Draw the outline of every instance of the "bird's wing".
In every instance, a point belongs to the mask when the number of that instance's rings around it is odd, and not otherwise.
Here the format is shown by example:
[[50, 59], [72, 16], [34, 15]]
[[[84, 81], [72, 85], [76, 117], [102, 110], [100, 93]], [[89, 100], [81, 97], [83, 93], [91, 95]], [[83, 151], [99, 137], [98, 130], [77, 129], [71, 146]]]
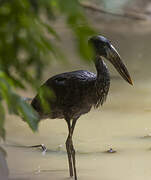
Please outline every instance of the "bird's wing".
[[44, 84], [45, 85], [50, 86], [54, 85], [52, 86], [64, 86], [68, 85], [69, 82], [72, 83], [75, 81], [77, 81], [76, 83], [80, 81], [80, 82], [90, 80], [95, 78], [97, 76], [93, 73], [88, 71], [82, 70], [78, 70], [80, 71], [75, 71], [63, 73], [52, 77], [47, 80]]
[[78, 91], [82, 90], [83, 85], [85, 88], [87, 84], [87, 83], [94, 80], [96, 77], [97, 76], [93, 73], [87, 71], [81, 70], [77, 71], [75, 71], [64, 73], [54, 76], [47, 80], [44, 84], [44, 86], [46, 86], [50, 88], [55, 92], [56, 96], [67, 96], [67, 94], [70, 95], [68, 94], [73, 95], [70, 97], [72, 97], [77, 94], [74, 93], [78, 93]]
[[[64, 73], [54, 76], [48, 79], [41, 87], [41, 88], [46, 87], [46, 89], [55, 94], [53, 95], [55, 96], [49, 96], [49, 92], [47, 96], [47, 92], [46, 90], [46, 94], [44, 90], [44, 98], [47, 102], [53, 109], [53, 111], [56, 107], [57, 109], [66, 107], [67, 109], [69, 106], [70, 110], [72, 106], [76, 106], [75, 105], [80, 107], [79, 103], [82, 103], [83, 100], [88, 98], [87, 93], [88, 95], [88, 91], [91, 91], [91, 87], [93, 87], [96, 77], [97, 76], [93, 73], [87, 71], [81, 70], [80, 71], [76, 71]], [[39, 97], [39, 92], [33, 100], [31, 104], [37, 111], [42, 113], [43, 115], [43, 110], [41, 106], [41, 103]]]

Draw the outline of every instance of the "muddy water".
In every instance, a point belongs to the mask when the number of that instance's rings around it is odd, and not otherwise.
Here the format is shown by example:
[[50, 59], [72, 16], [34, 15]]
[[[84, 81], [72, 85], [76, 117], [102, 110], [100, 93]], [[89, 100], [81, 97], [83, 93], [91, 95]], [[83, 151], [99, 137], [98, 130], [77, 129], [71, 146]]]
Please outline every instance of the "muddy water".
[[[112, 69], [112, 74], [115, 75], [112, 79], [110, 92], [106, 103], [98, 110], [93, 110], [79, 119], [73, 136], [76, 152], [78, 179], [81, 180], [137, 180], [150, 180], [151, 176], [151, 95], [150, 62], [151, 59], [150, 50], [147, 50], [150, 36], [139, 35], [134, 37], [132, 35], [128, 37], [124, 34], [120, 34], [119, 36], [115, 33], [112, 37], [112, 39], [119, 37], [121, 55], [124, 57], [132, 75], [134, 83], [133, 87], [129, 85], [120, 78], [117, 78], [118, 74]], [[41, 122], [39, 128], [39, 132], [34, 134], [31, 131], [24, 122], [20, 121], [20, 119], [15, 117], [9, 116], [6, 124], [7, 132], [6, 142], [3, 146], [8, 153], [7, 160], [10, 172], [10, 179], [17, 180], [58, 180], [69, 179], [68, 167], [65, 146], [64, 144], [67, 136], [67, 127], [64, 120], [46, 120]], [[29, 145], [41, 144], [41, 143], [45, 144], [48, 149], [45, 155], [43, 155], [40, 149], [33, 149], [25, 147]], [[107, 153], [105, 152], [111, 148], [117, 152], [115, 153]], [[75, 65], [74, 69], [78, 69], [79, 65]], [[68, 67], [68, 71], [73, 68]], [[28, 92], [26, 95], [31, 96]], [[58, 70], [58, 66], [56, 66], [57, 72]], [[67, 69], [64, 68], [61, 72]]]

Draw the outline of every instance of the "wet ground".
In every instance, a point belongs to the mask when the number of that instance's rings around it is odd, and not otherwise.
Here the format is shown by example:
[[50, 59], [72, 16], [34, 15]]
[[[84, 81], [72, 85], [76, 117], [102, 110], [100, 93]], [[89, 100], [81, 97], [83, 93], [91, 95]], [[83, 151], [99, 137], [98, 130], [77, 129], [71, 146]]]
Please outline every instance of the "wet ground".
[[[81, 117], [78, 122], [73, 136], [76, 152], [78, 179], [81, 180], [123, 180], [150, 180], [151, 174], [151, 86], [150, 69], [151, 65], [150, 42], [150, 34], [145, 35], [132, 33], [128, 36], [125, 32], [118, 33], [114, 32], [111, 36], [111, 40], [115, 40], [115, 44], [125, 61], [134, 81], [134, 86], [131, 86], [121, 79], [117, 73], [112, 69], [112, 79], [110, 91], [106, 102], [102, 108], [95, 110], [94, 109], [88, 114]], [[10, 172], [10, 180], [61, 180], [70, 179], [69, 177], [66, 151], [64, 145], [67, 135], [67, 127], [64, 120], [46, 120], [41, 122], [39, 128], [39, 132], [34, 134], [30, 130], [27, 125], [18, 118], [9, 116], [6, 124], [7, 132], [6, 142], [3, 146], [7, 152], [7, 160]], [[56, 64], [49, 74], [55, 74], [56, 70], [58, 72], [69, 71], [73, 69], [84, 69], [88, 68], [73, 61], [74, 67], [67, 66], [60, 69]], [[41, 153], [41, 149], [33, 149], [25, 147], [29, 145], [41, 144], [41, 143], [45, 144], [48, 149], [45, 155]], [[111, 148], [117, 152], [114, 153], [106, 153]], [[110, 32], [106, 31], [104, 34], [110, 37]], [[33, 96], [34, 93], [31, 94], [27, 92], [27, 96]], [[66, 47], [67, 51], [71, 47]], [[88, 69], [94, 71], [94, 68]]]

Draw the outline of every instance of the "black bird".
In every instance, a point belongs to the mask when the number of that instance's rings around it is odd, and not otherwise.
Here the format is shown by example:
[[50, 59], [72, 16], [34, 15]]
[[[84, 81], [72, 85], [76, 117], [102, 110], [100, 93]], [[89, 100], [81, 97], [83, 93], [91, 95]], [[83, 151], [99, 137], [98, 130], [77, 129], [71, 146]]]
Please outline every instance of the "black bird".
[[75, 180], [77, 180], [76, 168], [75, 159], [75, 152], [73, 144], [72, 139], [73, 132], [78, 118], [83, 114], [88, 113], [92, 107], [98, 107], [103, 104], [106, 99], [109, 90], [110, 82], [110, 77], [109, 72], [106, 65], [101, 57], [103, 57], [110, 61], [123, 78], [129, 83], [132, 84], [132, 81], [127, 69], [121, 60], [120, 56], [116, 50], [112, 45], [109, 40], [102, 36], [94, 36], [89, 39], [89, 44], [94, 48], [95, 56], [93, 60], [97, 71], [97, 74], [84, 70], [80, 70], [76, 71], [63, 73], [52, 77], [47, 80], [42, 86], [42, 88], [46, 88], [45, 87], [54, 93], [55, 98], [48, 96], [47, 99], [47, 111], [42, 107], [40, 99], [38, 93], [31, 103], [32, 107], [39, 113], [40, 119], [47, 118], [52, 118], [50, 119], [59, 118], [63, 118], [67, 122], [68, 128], [69, 133], [66, 142], [66, 148], [68, 157], [70, 177], [74, 176]]

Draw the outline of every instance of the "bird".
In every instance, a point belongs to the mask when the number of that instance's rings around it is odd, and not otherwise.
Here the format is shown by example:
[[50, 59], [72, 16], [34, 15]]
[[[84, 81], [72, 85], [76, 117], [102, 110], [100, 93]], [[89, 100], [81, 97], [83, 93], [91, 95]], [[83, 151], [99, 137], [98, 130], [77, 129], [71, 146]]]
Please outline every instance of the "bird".
[[[107, 97], [109, 91], [110, 83], [110, 75], [106, 64], [103, 59], [104, 58], [111, 62], [115, 68], [119, 73], [125, 81], [132, 85], [132, 80], [128, 71], [126, 67], [122, 61], [120, 55], [111, 43], [106, 37], [99, 35], [94, 35], [88, 39], [88, 43], [92, 48], [94, 52], [92, 59], [95, 65], [97, 73], [93, 73], [86, 70], [80, 70], [69, 72], [62, 73], [49, 78], [40, 88], [42, 90], [46, 89], [46, 91], [39, 91], [36, 96], [32, 99], [31, 105], [38, 114], [40, 119], [50, 118], [51, 119], [57, 119], [55, 118], [63, 119], [66, 121], [68, 129], [68, 135], [66, 141], [66, 148], [68, 160], [70, 177], [74, 177], [75, 180], [77, 180], [76, 162], [74, 145], [73, 144], [72, 138], [76, 123], [80, 116], [89, 112], [92, 107], [99, 108], [105, 101]], [[46, 106], [43, 105], [41, 98], [41, 94], [44, 94], [43, 98], [46, 100]]]

